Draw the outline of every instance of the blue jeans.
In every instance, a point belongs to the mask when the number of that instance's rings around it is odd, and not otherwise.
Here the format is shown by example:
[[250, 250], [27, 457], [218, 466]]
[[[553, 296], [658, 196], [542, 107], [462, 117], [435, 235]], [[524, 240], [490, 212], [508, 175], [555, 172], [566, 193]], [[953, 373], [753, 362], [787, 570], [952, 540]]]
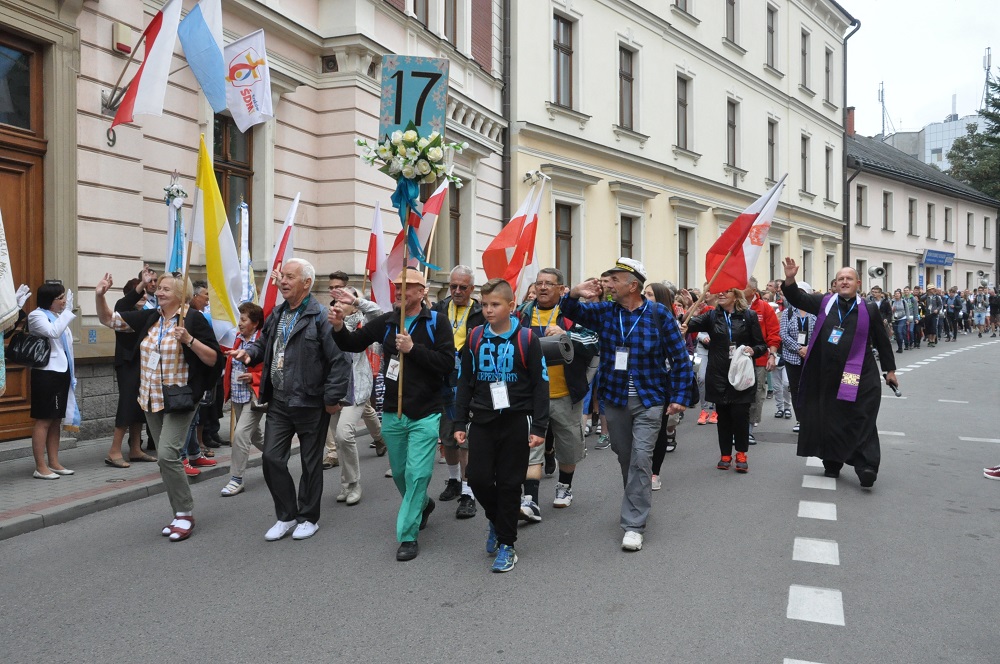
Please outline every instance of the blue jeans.
[[905, 318], [900, 320], [894, 321], [894, 327], [897, 345], [898, 350], [903, 350], [904, 340], [908, 343], [906, 335], [907, 333], [907, 322]]

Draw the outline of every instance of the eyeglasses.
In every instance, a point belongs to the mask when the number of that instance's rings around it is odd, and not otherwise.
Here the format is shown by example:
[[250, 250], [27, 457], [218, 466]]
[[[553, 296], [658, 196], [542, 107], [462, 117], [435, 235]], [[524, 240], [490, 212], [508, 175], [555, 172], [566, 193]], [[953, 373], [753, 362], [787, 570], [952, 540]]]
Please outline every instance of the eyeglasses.
[[556, 288], [561, 285], [553, 282], [544, 282], [538, 281], [534, 283], [535, 289], [542, 288]]
[[468, 291], [471, 287], [470, 285], [460, 284], [449, 284], [449, 289], [453, 291], [459, 291], [463, 292]]

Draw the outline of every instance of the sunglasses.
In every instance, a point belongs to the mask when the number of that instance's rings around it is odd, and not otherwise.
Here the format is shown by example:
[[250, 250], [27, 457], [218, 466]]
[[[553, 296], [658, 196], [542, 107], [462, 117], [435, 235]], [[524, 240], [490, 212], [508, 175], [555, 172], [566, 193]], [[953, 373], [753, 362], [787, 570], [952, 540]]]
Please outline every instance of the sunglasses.
[[449, 284], [449, 289], [453, 291], [457, 290], [463, 292], [468, 291], [471, 287], [470, 285], [456, 284]]

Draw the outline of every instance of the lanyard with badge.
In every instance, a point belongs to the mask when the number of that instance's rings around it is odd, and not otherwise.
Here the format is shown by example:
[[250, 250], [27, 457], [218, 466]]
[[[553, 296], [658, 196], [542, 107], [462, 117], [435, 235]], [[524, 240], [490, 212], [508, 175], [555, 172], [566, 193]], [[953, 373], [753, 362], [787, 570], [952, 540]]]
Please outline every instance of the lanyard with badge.
[[552, 309], [547, 320], [543, 325], [541, 322], [541, 310], [537, 308], [535, 310], [539, 324], [538, 326], [539, 330], [539, 336], [545, 336], [546, 331], [552, 323], [553, 319], [557, 316], [559, 310], [558, 306]]
[[799, 346], [804, 346], [807, 344], [808, 336], [807, 334], [808, 330], [808, 319], [803, 316], [798, 316], [798, 323], [799, 331], [798, 333], [797, 342]]
[[281, 348], [277, 355], [276, 362], [276, 368], [283, 371], [284, 365], [285, 348], [287, 347], [287, 342], [293, 330], [298, 318], [304, 307], [305, 302], [303, 302], [298, 309], [295, 314], [284, 328], [278, 332], [282, 335], [282, 343]]
[[[843, 335], [844, 331], [843, 327], [845, 315], [840, 310], [840, 306], [838, 301], [837, 306], [838, 315], [840, 320], [840, 325], [832, 329], [828, 342], [832, 344], [837, 345]], [[846, 315], [849, 316], [853, 311], [857, 304], [857, 300], [855, 299], [850, 309], [848, 310]]]
[[161, 314], [160, 325], [156, 349], [151, 351], [148, 358], [146, 367], [151, 371], [155, 371], [159, 364], [161, 357], [161, 343], [166, 333], [173, 329], [172, 318], [171, 321], [171, 327], [164, 329], [164, 319]]
[[729, 351], [728, 356], [731, 360], [735, 354], [736, 346], [733, 342], [731, 315], [728, 311], [723, 310], [723, 312], [727, 327], [729, 342]]
[[[458, 307], [452, 300], [449, 304], [449, 319], [451, 320], [454, 334], [462, 326], [463, 326], [469, 315], [472, 307], [471, 304], [466, 307], [465, 312], [462, 318], [458, 320]], [[455, 370], [460, 371], [460, 351], [456, 346], [455, 355]], [[450, 312], [454, 309], [454, 317]]]
[[629, 330], [628, 334], [625, 333], [622, 315], [622, 311], [619, 309], [619, 315], [620, 331], [623, 345], [616, 348], [614, 371], [627, 371], [629, 354], [628, 347], [624, 345], [629, 337], [636, 327], [641, 319], [648, 305], [647, 301]]
[[[388, 361], [386, 368], [385, 379], [390, 380], [397, 381], [399, 373], [399, 361], [398, 357], [391, 357]], [[411, 336], [414, 329], [419, 319], [419, 315], [414, 318], [407, 330], [407, 334]], [[397, 356], [399, 351], [397, 347]]]

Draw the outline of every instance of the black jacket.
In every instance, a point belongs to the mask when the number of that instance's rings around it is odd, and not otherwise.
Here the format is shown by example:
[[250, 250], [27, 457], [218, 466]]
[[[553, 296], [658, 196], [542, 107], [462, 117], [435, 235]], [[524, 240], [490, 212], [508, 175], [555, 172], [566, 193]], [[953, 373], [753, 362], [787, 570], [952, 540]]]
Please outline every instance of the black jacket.
[[[600, 350], [599, 339], [596, 333], [560, 315], [552, 321], [557, 326], [566, 331], [574, 348], [574, 357], [572, 362], [564, 367], [564, 374], [571, 399], [574, 404], [584, 399], [590, 390], [590, 385], [587, 379], [587, 371], [592, 359], [597, 356]], [[535, 301], [531, 301], [520, 310], [520, 323], [537, 335], [544, 336], [545, 331], [531, 326], [534, 311], [537, 305]]]
[[[455, 351], [453, 333], [447, 315], [432, 316], [431, 310], [423, 305], [417, 319], [413, 324], [411, 335], [415, 346], [404, 357], [402, 409], [404, 414], [411, 419], [420, 419], [441, 411], [444, 401], [442, 391], [446, 378], [455, 370]], [[383, 358], [380, 372], [384, 377], [390, 360], [398, 358], [399, 352], [396, 346], [395, 337], [399, 329], [400, 310], [396, 309], [369, 322], [352, 333], [345, 327], [333, 333], [333, 339], [342, 350], [349, 352], [361, 352], [373, 343], [383, 343]], [[385, 379], [384, 412], [396, 413], [398, 385], [397, 380]], [[433, 340], [429, 330], [433, 326]]]
[[[204, 392], [214, 386], [220, 365], [224, 366], [220, 349], [213, 330], [206, 317], [199, 311], [188, 307], [183, 326], [196, 340], [216, 351], [216, 362], [212, 365], [206, 365], [189, 346], [183, 346], [183, 354], [189, 369], [189, 377], [188, 384], [191, 388], [195, 399], [199, 399]], [[158, 323], [161, 317], [158, 308], [117, 312], [136, 334], [131, 354], [124, 357], [125, 364], [133, 361], [138, 363], [140, 355], [139, 346], [153, 325]]]
[[[725, 404], [736, 403], [751, 403], [754, 399], [755, 385], [742, 391], [738, 391], [729, 383], [728, 374], [730, 366], [729, 350], [730, 338], [726, 318], [721, 307], [690, 319], [687, 328], [689, 333], [708, 332], [710, 336], [708, 361], [705, 378], [706, 400]], [[763, 356], [768, 351], [755, 311], [748, 309], [741, 314], [735, 311], [731, 316], [732, 334], [732, 343], [737, 346], [743, 345], [752, 347], [754, 358]]]
[[[549, 418], [549, 387], [539, 340], [534, 334], [522, 335], [528, 342], [527, 347], [519, 337], [521, 325], [516, 324], [508, 341], [499, 343], [496, 336], [485, 336], [485, 331], [475, 331], [476, 336], [484, 334], [476, 348], [466, 345], [461, 354], [461, 365], [455, 411], [455, 430], [464, 429], [466, 423], [471, 420], [480, 424], [489, 423], [502, 413], [524, 414], [531, 417], [530, 433], [542, 437], [546, 435]], [[510, 407], [501, 411], [494, 410], [491, 392], [490, 383], [500, 381], [506, 382]], [[510, 371], [498, 372], [498, 350], [507, 343], [514, 345], [513, 364]], [[522, 359], [520, 352], [524, 352], [526, 363]]]
[[[311, 295], [288, 337], [284, 353], [284, 395], [291, 407], [321, 408], [346, 403], [352, 364], [332, 340], [332, 327], [327, 319], [327, 309]], [[281, 317], [289, 305], [284, 301], [279, 307], [275, 308], [265, 321], [259, 338], [243, 347], [251, 357], [248, 366], [253, 366], [263, 361], [260, 392], [260, 401], [269, 402], [274, 394], [270, 370]]]
[[[114, 361], [114, 366], [119, 367], [130, 362], [125, 358], [132, 358], [138, 367], [135, 347], [142, 337], [132, 333], [115, 331], [115, 337], [116, 341]], [[136, 292], [133, 287], [117, 301], [113, 310], [120, 313], [136, 310], [136, 306], [141, 298], [141, 294]]]

